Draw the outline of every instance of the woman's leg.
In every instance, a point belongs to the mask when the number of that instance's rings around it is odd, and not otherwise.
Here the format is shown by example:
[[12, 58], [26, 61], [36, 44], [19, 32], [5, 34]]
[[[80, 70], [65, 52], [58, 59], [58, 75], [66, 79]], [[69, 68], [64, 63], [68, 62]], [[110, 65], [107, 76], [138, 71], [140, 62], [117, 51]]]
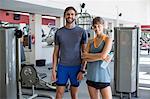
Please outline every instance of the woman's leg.
[[102, 97], [102, 99], [112, 99], [112, 94], [111, 87], [109, 86], [106, 87], [100, 90]]
[[90, 99], [100, 99], [99, 90], [93, 87], [89, 86], [88, 85], [89, 96], [90, 94]]

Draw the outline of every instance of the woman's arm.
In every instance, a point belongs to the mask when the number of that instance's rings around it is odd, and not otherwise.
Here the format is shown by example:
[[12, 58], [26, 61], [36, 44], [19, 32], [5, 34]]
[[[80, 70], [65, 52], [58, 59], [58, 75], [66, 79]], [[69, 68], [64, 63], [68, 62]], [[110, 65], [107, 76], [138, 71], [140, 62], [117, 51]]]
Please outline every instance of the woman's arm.
[[86, 61], [90, 62], [99, 60], [103, 60], [109, 57], [108, 53], [110, 52], [112, 46], [112, 42], [111, 38], [107, 37], [106, 36], [105, 45], [102, 52], [100, 53], [84, 53], [83, 55], [83, 59]]
[[104, 60], [105, 59], [111, 50], [112, 48], [112, 39], [111, 38], [107, 36], [106, 39], [106, 41], [104, 42], [106, 42], [103, 50], [101, 54], [103, 55], [101, 56]]

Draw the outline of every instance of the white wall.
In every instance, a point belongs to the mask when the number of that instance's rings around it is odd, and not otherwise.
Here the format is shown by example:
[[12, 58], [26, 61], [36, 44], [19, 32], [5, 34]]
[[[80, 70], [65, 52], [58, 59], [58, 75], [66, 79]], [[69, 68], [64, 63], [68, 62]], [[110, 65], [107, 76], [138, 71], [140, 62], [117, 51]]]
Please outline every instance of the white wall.
[[46, 64], [48, 64], [52, 63], [53, 52], [54, 48], [53, 46], [48, 46], [46, 47], [42, 47], [42, 51], [41, 49], [42, 54], [41, 59], [46, 59]]
[[147, 5], [147, 10], [146, 21], [145, 25], [150, 25], [150, 0], [147, 0], [146, 7]]

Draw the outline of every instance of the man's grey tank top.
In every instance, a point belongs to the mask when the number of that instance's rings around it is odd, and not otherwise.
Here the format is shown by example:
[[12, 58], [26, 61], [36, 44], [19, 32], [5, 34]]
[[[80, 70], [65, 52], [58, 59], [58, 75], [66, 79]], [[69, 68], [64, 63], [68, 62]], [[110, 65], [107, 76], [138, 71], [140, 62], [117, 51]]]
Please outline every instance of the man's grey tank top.
[[[103, 61], [101, 60], [97, 60], [99, 61], [89, 62], [87, 64], [87, 80], [94, 81], [95, 82], [110, 83], [111, 79], [110, 76], [110, 72], [109, 67], [105, 68], [102, 68], [101, 65]], [[102, 52], [102, 51], [104, 47], [105, 43], [103, 40], [98, 48], [95, 48], [94, 46], [94, 42], [91, 43], [90, 49], [89, 53], [98, 53]]]

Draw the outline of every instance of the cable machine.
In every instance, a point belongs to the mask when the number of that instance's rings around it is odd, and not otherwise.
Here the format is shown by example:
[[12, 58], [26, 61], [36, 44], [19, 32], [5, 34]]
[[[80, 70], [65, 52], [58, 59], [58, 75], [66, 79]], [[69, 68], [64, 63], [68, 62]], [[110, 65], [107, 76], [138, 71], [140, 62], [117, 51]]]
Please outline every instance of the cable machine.
[[93, 19], [91, 15], [85, 11], [84, 13], [83, 10], [85, 7], [85, 3], [82, 3], [80, 6], [81, 10], [80, 13], [77, 14], [77, 18], [76, 23], [77, 25], [83, 28], [87, 31], [88, 35], [88, 37], [94, 38], [92, 37], [94, 37], [94, 33], [92, 29], [91, 28], [92, 24], [90, 23], [92, 23], [92, 19]]

